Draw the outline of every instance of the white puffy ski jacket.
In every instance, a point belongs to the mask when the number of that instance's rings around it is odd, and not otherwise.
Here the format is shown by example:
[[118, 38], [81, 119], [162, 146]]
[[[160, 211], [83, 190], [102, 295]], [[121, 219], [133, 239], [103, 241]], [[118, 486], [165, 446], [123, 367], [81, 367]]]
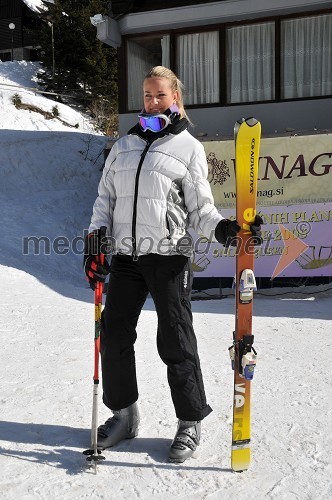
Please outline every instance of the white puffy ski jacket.
[[150, 142], [141, 134], [131, 132], [116, 142], [107, 158], [98, 191], [99, 195], [95, 201], [89, 231], [106, 226], [113, 243], [113, 253], [117, 253], [137, 256], [148, 253], [155, 253], [166, 255], [181, 253], [185, 255], [192, 255], [192, 241], [186, 229], [190, 226], [198, 233], [214, 240], [214, 231], [217, 224], [223, 218], [215, 207], [210, 185], [207, 180], [208, 170], [204, 148], [186, 129], [177, 133], [164, 135]]

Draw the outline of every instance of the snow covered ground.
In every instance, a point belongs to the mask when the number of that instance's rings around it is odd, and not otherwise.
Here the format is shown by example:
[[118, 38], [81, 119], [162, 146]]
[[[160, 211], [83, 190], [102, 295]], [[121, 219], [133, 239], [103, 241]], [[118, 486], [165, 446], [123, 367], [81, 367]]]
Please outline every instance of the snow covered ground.
[[[100, 176], [101, 156], [97, 159], [106, 139], [94, 134], [88, 122], [66, 107], [61, 110], [68, 120], [81, 124], [79, 129], [67, 127], [57, 120], [45, 120], [40, 114], [16, 109], [11, 102], [12, 91], [3, 83], [33, 86], [31, 78], [36, 68], [32, 63], [0, 63], [0, 202], [1, 224], [0, 259], [0, 300], [2, 346], [0, 357], [0, 497], [6, 499], [132, 499], [223, 500], [243, 498], [266, 499], [328, 499], [332, 498], [331, 419], [332, 410], [331, 353], [331, 292], [269, 297], [257, 296], [255, 302], [254, 334], [259, 359], [253, 383], [252, 466], [247, 472], [236, 474], [230, 471], [232, 376], [228, 354], [234, 323], [234, 301], [232, 297], [221, 300], [193, 301], [194, 320], [208, 400], [214, 411], [203, 423], [201, 444], [196, 457], [181, 465], [167, 463], [168, 448], [175, 433], [176, 421], [166, 380], [166, 369], [158, 357], [155, 343], [156, 317], [152, 301], [148, 299], [138, 325], [137, 364], [140, 398], [141, 425], [139, 437], [105, 452], [106, 460], [99, 466], [97, 475], [87, 468], [82, 451], [89, 445], [92, 396], [93, 351], [93, 316], [92, 293], [83, 279], [79, 241], [75, 252], [55, 253], [56, 246], [65, 251], [65, 243], [81, 237], [83, 228], [87, 227]], [[43, 236], [51, 242], [50, 255], [22, 255], [22, 243], [25, 236]], [[21, 90], [22, 100], [29, 99], [44, 109], [51, 109], [54, 103], [43, 97]], [[101, 403], [99, 414], [100, 423], [110, 416]], [[64, 244], [59, 246], [59, 236]]]

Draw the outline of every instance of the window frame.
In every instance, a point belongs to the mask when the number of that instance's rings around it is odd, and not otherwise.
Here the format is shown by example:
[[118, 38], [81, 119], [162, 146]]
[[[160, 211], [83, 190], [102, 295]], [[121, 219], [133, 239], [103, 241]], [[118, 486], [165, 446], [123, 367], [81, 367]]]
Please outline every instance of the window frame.
[[[202, 104], [186, 104], [186, 109], [197, 109], [208, 108], [241, 106], [272, 103], [324, 99], [332, 98], [332, 94], [321, 96], [300, 97], [294, 98], [281, 98], [281, 89], [281, 24], [283, 20], [292, 19], [297, 19], [328, 14], [332, 15], [332, 8], [322, 10], [298, 13], [294, 13], [282, 16], [263, 17], [247, 20], [242, 20], [234, 22], [218, 23], [206, 26], [197, 26], [190, 28], [181, 28], [174, 30], [160, 30], [146, 33], [138, 33], [123, 36], [123, 42], [121, 46], [118, 50], [118, 74], [124, 84], [123, 92], [119, 92], [119, 113], [134, 113], [141, 110], [129, 110], [128, 105], [127, 53], [128, 41], [136, 38], [151, 37], [152, 33], [155, 37], [167, 34], [170, 36], [170, 67], [177, 75], [177, 63], [176, 59], [177, 47], [177, 36], [181, 35], [214, 31], [219, 31], [219, 102]], [[227, 29], [233, 27], [274, 22], [275, 26], [275, 98], [270, 100], [249, 101], [233, 103], [227, 102], [226, 34]]]

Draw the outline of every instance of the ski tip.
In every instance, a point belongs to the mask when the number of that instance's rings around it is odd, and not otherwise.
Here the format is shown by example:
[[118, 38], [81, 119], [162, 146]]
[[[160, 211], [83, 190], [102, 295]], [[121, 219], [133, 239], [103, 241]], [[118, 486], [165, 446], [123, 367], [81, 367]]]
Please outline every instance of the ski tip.
[[250, 117], [245, 120], [245, 121], [248, 126], [251, 127], [255, 126], [258, 122], [259, 124], [258, 120], [253, 117]]
[[245, 123], [250, 127], [256, 126], [255, 125], [260, 122], [255, 118], [253, 117], [249, 117], [247, 118], [242, 118], [237, 121], [236, 122], [234, 128], [235, 131], [239, 129], [242, 124]]
[[246, 125], [251, 128], [261, 124], [260, 123], [256, 118], [252, 117], [247, 117], [249, 118], [242, 118], [239, 120], [235, 122], [234, 129], [234, 138], [236, 139], [237, 136], [239, 132], [241, 125], [246, 124]]

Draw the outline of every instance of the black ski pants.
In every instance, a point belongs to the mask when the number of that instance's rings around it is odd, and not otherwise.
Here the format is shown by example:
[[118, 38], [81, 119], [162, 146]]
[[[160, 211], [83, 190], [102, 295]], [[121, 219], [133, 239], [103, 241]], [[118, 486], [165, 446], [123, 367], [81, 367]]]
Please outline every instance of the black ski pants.
[[160, 357], [167, 366], [167, 375], [177, 418], [190, 421], [201, 420], [212, 411], [206, 401], [195, 335], [192, 324], [192, 315], [190, 301], [192, 274], [189, 258], [182, 255], [166, 256], [155, 254], [147, 254], [135, 260], [130, 256], [118, 255], [112, 256], [111, 271], [105, 306], [102, 314], [101, 349], [103, 400], [106, 406], [113, 410], [124, 409], [138, 400], [138, 392], [136, 374], [134, 344], [137, 337], [136, 328], [139, 316], [148, 294], [150, 292], [154, 302], [158, 318], [157, 346]]

